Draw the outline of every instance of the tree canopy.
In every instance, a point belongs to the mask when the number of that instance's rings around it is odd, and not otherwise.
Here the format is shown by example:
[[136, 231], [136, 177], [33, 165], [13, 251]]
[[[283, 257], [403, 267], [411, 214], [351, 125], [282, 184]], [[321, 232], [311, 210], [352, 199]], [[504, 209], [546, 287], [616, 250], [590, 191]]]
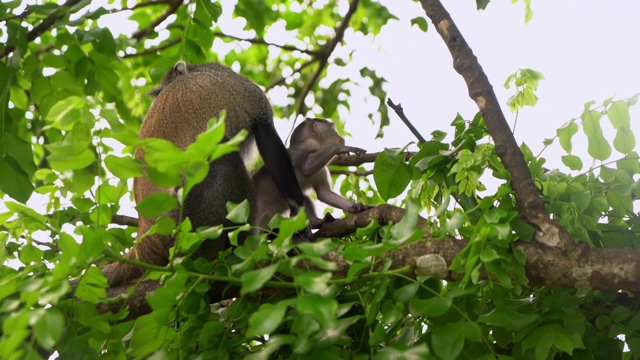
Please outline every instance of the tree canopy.
[[[346, 31], [376, 36], [394, 16], [382, 3], [372, 0], [309, 2], [294, 0], [240, 0], [236, 4], [202, 1], [167, 0], [97, 4], [85, 0], [30, 4], [16, 1], [0, 3], [0, 43], [1, 125], [0, 187], [6, 209], [0, 216], [0, 261], [0, 358], [98, 358], [396, 358], [445, 359], [464, 358], [639, 358], [640, 354], [640, 222], [636, 201], [640, 195], [640, 164], [629, 112], [639, 96], [587, 103], [581, 115], [561, 126], [545, 144], [560, 143], [564, 169], [546, 169], [544, 157], [517, 143], [499, 104], [507, 102], [514, 111], [536, 104], [536, 89], [543, 75], [532, 69], [520, 69], [506, 80], [516, 88], [512, 99], [499, 99], [464, 37], [439, 0], [419, 0], [424, 12], [411, 21], [423, 31], [438, 33], [452, 55], [454, 68], [465, 81], [479, 112], [470, 120], [459, 115], [447, 126], [426, 136], [418, 132], [400, 105], [387, 98], [384, 79], [370, 66], [349, 77], [327, 77], [329, 66], [348, 67], [351, 54], [344, 38]], [[109, 288], [99, 266], [115, 261], [128, 261], [121, 256], [133, 245], [137, 219], [122, 214], [131, 201], [130, 180], [143, 174], [143, 163], [132, 156], [136, 146], [145, 146], [146, 168], [162, 186], [174, 186], [184, 176], [193, 181], [212, 155], [236, 150], [238, 138], [224, 143], [224, 123], [215, 123], [185, 152], [166, 142], [141, 142], [136, 135], [152, 100], [147, 94], [179, 59], [191, 63], [217, 62], [227, 65], [262, 86], [272, 100], [277, 121], [291, 121], [309, 113], [335, 121], [340, 132], [349, 119], [341, 118], [356, 87], [365, 87], [376, 106], [368, 116], [382, 138], [391, 116], [400, 116], [416, 135], [418, 152], [407, 151], [407, 144], [362, 156], [340, 155], [330, 168], [340, 194], [375, 207], [323, 225], [314, 235], [314, 242], [294, 244], [291, 237], [306, 226], [304, 212], [291, 218], [276, 218], [277, 236], [254, 235], [238, 246], [237, 234], [248, 229], [246, 204], [229, 205], [233, 248], [211, 262], [173, 255], [167, 267], [136, 263], [148, 269], [146, 277], [133, 284]], [[161, 215], [179, 205], [172, 196], [153, 196], [137, 205], [139, 215], [160, 217], [151, 231], [176, 236], [175, 253], [190, 255], [204, 240], [220, 239], [222, 228], [192, 229], [188, 220], [177, 222]], [[246, 36], [229, 33], [220, 20], [224, 15], [244, 20]], [[575, 138], [586, 138], [590, 160], [574, 155]], [[123, 17], [136, 24], [130, 32], [119, 30]], [[603, 131], [601, 121], [609, 121], [615, 130], [613, 138]], [[530, 1], [525, 0], [525, 20], [531, 21]], [[491, 177], [498, 185], [485, 188], [483, 177]], [[487, 8], [488, 1], [476, 1], [478, 8]]]

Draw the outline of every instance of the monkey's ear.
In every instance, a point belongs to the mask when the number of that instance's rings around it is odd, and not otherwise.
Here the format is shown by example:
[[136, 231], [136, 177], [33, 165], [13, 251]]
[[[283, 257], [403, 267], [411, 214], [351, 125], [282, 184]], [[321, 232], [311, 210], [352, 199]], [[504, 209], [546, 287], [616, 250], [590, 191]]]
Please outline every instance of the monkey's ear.
[[182, 75], [187, 73], [188, 71], [186, 63], [182, 60], [179, 60], [174, 66], [172, 70], [174, 72], [177, 74]]
[[319, 131], [317, 123], [317, 119], [313, 118], [306, 118], [305, 121], [307, 125], [310, 129], [313, 135], [316, 136], [319, 134]]

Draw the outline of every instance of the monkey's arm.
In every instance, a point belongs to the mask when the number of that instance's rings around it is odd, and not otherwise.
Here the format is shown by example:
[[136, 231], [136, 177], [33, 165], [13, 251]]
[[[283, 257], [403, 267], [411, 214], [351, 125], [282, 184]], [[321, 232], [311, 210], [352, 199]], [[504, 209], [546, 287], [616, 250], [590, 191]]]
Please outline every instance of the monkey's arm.
[[329, 161], [336, 155], [351, 153], [360, 154], [366, 153], [366, 150], [360, 148], [335, 144], [332, 144], [320, 150], [309, 152], [304, 160], [304, 164], [300, 164], [299, 168], [300, 168], [304, 176], [310, 176], [316, 173], [328, 165]]

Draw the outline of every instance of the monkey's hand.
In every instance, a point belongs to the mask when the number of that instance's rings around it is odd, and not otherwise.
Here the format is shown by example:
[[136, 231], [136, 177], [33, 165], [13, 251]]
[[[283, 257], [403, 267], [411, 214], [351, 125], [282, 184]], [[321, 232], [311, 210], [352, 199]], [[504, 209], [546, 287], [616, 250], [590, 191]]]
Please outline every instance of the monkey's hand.
[[343, 148], [347, 151], [343, 154], [353, 153], [357, 155], [361, 155], [366, 153], [367, 151], [361, 148], [348, 146], [346, 146]]
[[359, 213], [370, 209], [374, 207], [375, 206], [365, 205], [364, 204], [357, 202], [359, 203], [354, 203], [347, 211], [351, 213]]
[[326, 213], [323, 219], [318, 219], [318, 221], [314, 223], [311, 223], [311, 227], [315, 229], [319, 229], [323, 224], [333, 222], [337, 220], [329, 213]]

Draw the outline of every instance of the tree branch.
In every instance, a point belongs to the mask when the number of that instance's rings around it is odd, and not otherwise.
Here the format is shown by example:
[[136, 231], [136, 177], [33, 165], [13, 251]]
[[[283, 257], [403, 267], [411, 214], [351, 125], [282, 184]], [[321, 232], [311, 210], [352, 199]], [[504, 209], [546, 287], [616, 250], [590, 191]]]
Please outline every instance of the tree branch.
[[387, 105], [391, 107], [414, 135], [418, 139], [419, 143], [425, 143], [426, 141], [406, 116], [400, 103], [394, 104], [389, 97], [387, 100]]
[[[299, 73], [304, 69], [314, 63], [318, 61], [318, 58], [314, 58], [303, 64], [292, 72], [291, 76], [297, 73]], [[273, 82], [265, 88], [265, 92], [267, 92], [271, 89], [285, 82], [286, 78], [281, 76], [281, 77]]]
[[131, 37], [137, 41], [139, 41], [145, 37], [154, 31], [155, 31], [155, 27], [164, 21], [171, 15], [175, 13], [182, 4], [182, 0], [175, 0], [171, 1], [166, 1], [167, 4], [169, 4], [169, 8], [165, 12], [146, 27], [135, 32]]
[[114, 215], [112, 218], [111, 223], [119, 225], [137, 227], [138, 225], [138, 220], [137, 218], [124, 215]]
[[255, 38], [243, 38], [232, 35], [227, 34], [220, 32], [213, 32], [213, 35], [219, 37], [223, 37], [232, 39], [240, 41], [246, 41], [253, 44], [257, 44], [277, 47], [289, 51], [296, 51], [313, 56], [317, 56], [319, 52], [305, 49], [300, 49], [294, 46], [288, 45], [282, 45], [268, 42], [263, 39]]
[[454, 69], [463, 77], [467, 85], [471, 99], [475, 101], [483, 116], [488, 129], [495, 143], [496, 152], [511, 176], [511, 184], [516, 195], [516, 200], [519, 211], [526, 218], [532, 218], [546, 213], [545, 208], [522, 154], [503, 114], [496, 96], [487, 77], [473, 52], [465, 40], [448, 13], [439, 0], [419, 0], [423, 8], [447, 46], [452, 56]]
[[[78, 0], [67, 0], [63, 5], [59, 6], [59, 8], [48, 16], [37, 26], [27, 33], [26, 38], [27, 42], [31, 42], [35, 40], [52, 26], [58, 18], [60, 18], [71, 15], [68, 11], [61, 10], [66, 7], [71, 7], [81, 2]], [[0, 50], [0, 58], [3, 58], [7, 56], [15, 50], [15, 46], [9, 45]], [[28, 8], [23, 14], [29, 12]]]
[[[580, 251], [568, 256], [566, 252], [543, 241], [528, 243], [521, 241], [515, 244], [527, 257], [526, 273], [530, 286], [549, 286], [567, 288], [600, 290], [613, 292], [622, 290], [640, 294], [640, 249], [590, 249], [584, 244], [580, 246]], [[410, 243], [392, 252], [386, 253], [380, 258], [392, 260], [391, 270], [407, 267], [413, 269], [412, 277], [419, 275], [426, 275], [447, 280], [459, 280], [462, 274], [451, 272], [449, 268], [455, 258], [467, 245], [468, 241], [451, 238], [441, 239], [425, 236], [424, 240]], [[382, 205], [372, 209], [324, 224], [314, 237], [342, 237], [354, 233], [358, 228], [366, 226], [374, 219], [382, 224], [397, 223], [403, 218], [406, 210], [389, 205]], [[116, 312], [126, 305], [129, 311], [128, 320], [150, 312], [150, 308], [145, 298], [163, 284], [156, 281], [143, 281], [137, 285], [129, 296], [117, 303], [101, 304], [98, 310]], [[239, 288], [221, 282], [210, 284], [209, 297], [213, 303], [237, 296]], [[351, 264], [341, 258], [338, 252], [333, 252], [325, 256], [325, 260], [335, 262], [338, 268], [333, 273], [333, 279], [346, 278]], [[107, 289], [107, 296], [112, 298], [131, 292], [131, 284]], [[418, 227], [426, 226], [426, 219], [420, 218]], [[312, 264], [301, 262], [300, 266], [313, 268]], [[280, 291], [293, 291], [290, 289], [276, 289]], [[267, 293], [275, 289], [264, 288]], [[379, 271], [379, 265], [371, 270]]]
[[345, 175], [347, 176], [352, 174], [356, 176], [365, 177], [373, 174], [373, 171], [367, 170], [357, 170], [353, 171], [337, 170], [331, 170], [330, 168], [330, 174], [335, 175]]
[[131, 54], [126, 54], [121, 58], [130, 58], [140, 56], [144, 56], [153, 54], [169, 48], [178, 44], [183, 40], [180, 36], [175, 39], [170, 41], [163, 45], [147, 49], [143, 51]]
[[[361, 165], [365, 163], [374, 163], [376, 158], [380, 152], [375, 153], [369, 153], [358, 155], [347, 155], [349, 154], [338, 155], [333, 158], [331, 165], [344, 166], [357, 166]], [[414, 152], [406, 152], [405, 161], [407, 161], [417, 153]]]
[[305, 110], [304, 102], [311, 89], [315, 84], [326, 67], [328, 63], [328, 59], [335, 49], [337, 45], [344, 38], [344, 33], [349, 26], [349, 22], [358, 7], [359, 0], [351, 0], [348, 10], [343, 20], [337, 28], [335, 32], [335, 36], [319, 51], [319, 65], [309, 81], [305, 83], [305, 85], [298, 99], [297, 114], [304, 114]]

